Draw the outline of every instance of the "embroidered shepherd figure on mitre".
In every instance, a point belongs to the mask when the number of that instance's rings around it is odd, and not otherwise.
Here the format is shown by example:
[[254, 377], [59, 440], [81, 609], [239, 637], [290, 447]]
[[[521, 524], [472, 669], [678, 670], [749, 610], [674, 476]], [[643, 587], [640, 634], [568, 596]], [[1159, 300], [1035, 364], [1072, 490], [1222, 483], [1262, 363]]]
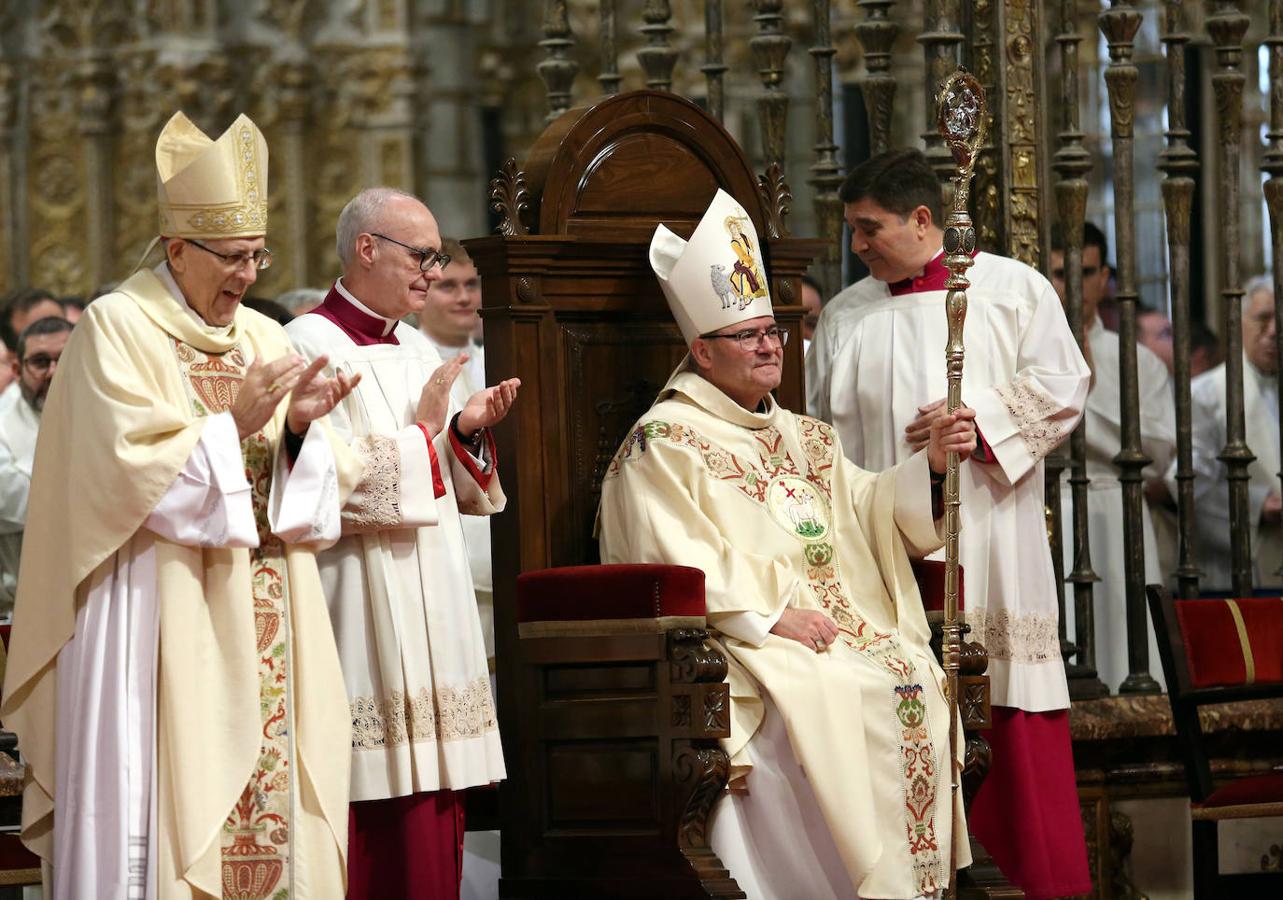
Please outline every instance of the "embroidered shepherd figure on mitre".
[[732, 196], [719, 189], [689, 240], [684, 240], [662, 224], [657, 227], [650, 245], [649, 258], [670, 307], [688, 345], [697, 337], [746, 320], [773, 313], [755, 228], [747, 212]]
[[201, 239], [256, 237], [265, 234], [267, 218], [267, 144], [257, 126], [242, 113], [216, 141], [210, 138], [181, 111], [175, 113], [163, 128], [156, 146], [158, 197], [161, 236]]

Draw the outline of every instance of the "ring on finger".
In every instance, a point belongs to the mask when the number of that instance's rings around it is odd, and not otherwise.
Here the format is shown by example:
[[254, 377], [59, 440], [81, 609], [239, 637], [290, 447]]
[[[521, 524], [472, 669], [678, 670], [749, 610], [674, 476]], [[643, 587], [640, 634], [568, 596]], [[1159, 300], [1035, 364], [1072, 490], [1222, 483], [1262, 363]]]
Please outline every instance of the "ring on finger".
[[273, 382], [267, 387], [267, 391], [269, 394], [274, 393], [282, 386], [277, 382]]

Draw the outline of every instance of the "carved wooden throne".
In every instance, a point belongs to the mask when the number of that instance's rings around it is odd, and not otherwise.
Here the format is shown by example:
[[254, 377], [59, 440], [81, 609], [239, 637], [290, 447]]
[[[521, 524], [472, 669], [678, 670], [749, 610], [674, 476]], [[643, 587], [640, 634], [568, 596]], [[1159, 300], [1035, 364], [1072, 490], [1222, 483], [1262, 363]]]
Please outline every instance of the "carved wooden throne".
[[[521, 167], [511, 160], [492, 184], [492, 201], [501, 218], [500, 235], [465, 242], [482, 277], [488, 375], [522, 378], [522, 397], [496, 435], [510, 505], [492, 522], [498, 702], [509, 779], [501, 786], [502, 897], [744, 897], [704, 840], [707, 816], [726, 781], [726, 759], [717, 742], [730, 728], [724, 657], [705, 641], [702, 574], [679, 567], [600, 567], [593, 531], [603, 473], [630, 426], [647, 409], [686, 350], [647, 260], [648, 243], [659, 221], [688, 238], [719, 186], [746, 208], [762, 241], [776, 318], [796, 332], [800, 323], [800, 277], [824, 244], [788, 236], [785, 223], [790, 197], [776, 166], [758, 178], [732, 137], [698, 106], [673, 94], [647, 91], [620, 95], [564, 113], [546, 129]], [[988, 724], [988, 699], [983, 657], [968, 653], [967, 704], [973, 726]], [[801, 340], [785, 347], [785, 372], [776, 398], [787, 408], [803, 410]], [[968, 746], [969, 788], [988, 761], [982, 740]]]

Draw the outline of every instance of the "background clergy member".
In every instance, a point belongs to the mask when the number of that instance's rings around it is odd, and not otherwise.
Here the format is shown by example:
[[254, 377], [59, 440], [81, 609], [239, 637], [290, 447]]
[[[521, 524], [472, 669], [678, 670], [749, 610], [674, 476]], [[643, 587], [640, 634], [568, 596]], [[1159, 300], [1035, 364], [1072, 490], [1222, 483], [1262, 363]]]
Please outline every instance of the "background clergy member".
[[[1093, 637], [1098, 675], [1115, 692], [1130, 672], [1127, 648], [1125, 555], [1122, 487], [1114, 458], [1122, 448], [1120, 390], [1120, 343], [1118, 333], [1106, 329], [1097, 313], [1103, 285], [1094, 290], [1084, 289], [1082, 311], [1088, 360], [1093, 375], [1085, 409], [1090, 551], [1092, 566], [1101, 579], [1095, 586], [1096, 631]], [[1147, 501], [1141, 504], [1146, 584], [1161, 583], [1174, 567], [1163, 569], [1151, 502], [1161, 507], [1170, 498], [1163, 478], [1176, 453], [1174, 393], [1165, 363], [1153, 352], [1138, 343], [1137, 352], [1141, 449], [1152, 462], [1142, 471]], [[1107, 257], [1103, 234], [1091, 223], [1085, 224], [1083, 283], [1103, 282], [1095, 262]], [[1068, 484], [1069, 470], [1062, 475], [1062, 541], [1066, 572], [1072, 571], [1074, 550], [1072, 532], [1073, 499]], [[1063, 238], [1054, 233], [1051, 255], [1052, 283], [1063, 304], [1065, 297]], [[1148, 623], [1149, 658], [1158, 659], [1158, 651], [1152, 623]], [[1074, 605], [1067, 604], [1067, 632], [1074, 634]], [[1093, 240], [1094, 261], [1087, 260], [1087, 239]], [[1161, 685], [1165, 680], [1160, 666], [1154, 676]], [[1167, 538], [1175, 538], [1174, 532], [1164, 532]]]
[[[1275, 297], [1272, 276], [1257, 276], [1247, 281], [1242, 299], [1243, 395], [1247, 445], [1256, 458], [1249, 467], [1249, 520], [1254, 585], [1278, 589], [1281, 581], [1278, 571], [1283, 558], [1282, 499], [1278, 474], [1280, 467], [1279, 401], [1276, 376], [1278, 364], [1274, 310]], [[1222, 363], [1191, 382], [1193, 459], [1195, 478], [1195, 545], [1204, 589], [1228, 591], [1231, 587], [1231, 556], [1227, 466], [1218, 459], [1226, 443], [1225, 381], [1227, 363]], [[1175, 492], [1175, 462], [1167, 472], [1168, 487]]]
[[[1042, 461], [1077, 425], [1091, 378], [1051, 284], [1030, 266], [981, 252], [969, 272], [963, 402], [975, 410], [980, 447], [961, 472], [961, 562], [966, 572], [967, 622], [988, 651], [993, 703], [993, 766], [970, 810], [971, 826], [1006, 874], [1033, 898], [1085, 893], [1090, 887], [1068, 728], [1068, 690], [1059, 646], [1057, 596], [1044, 522]], [[840, 191], [853, 249], [872, 274], [834, 297], [822, 313], [807, 362], [808, 407], [812, 413], [834, 425], [852, 462], [877, 472], [910, 458], [927, 443], [932, 421], [944, 413], [946, 321], [939, 181], [920, 151], [909, 149], [881, 153], [850, 172]]]
[[[933, 515], [948, 449], [966, 457], [975, 444], [971, 410], [934, 420], [928, 449], [880, 476], [862, 471], [844, 458], [832, 427], [781, 408], [770, 394], [779, 385], [786, 331], [776, 326], [767, 290], [755, 296], [748, 281], [728, 308], [710, 274], [737, 262], [730, 221], [751, 236], [738, 247], [758, 245], [751, 221], [738, 203], [720, 189], [688, 243], [660, 225], [651, 243], [650, 260], [691, 353], [614, 457], [603, 483], [600, 538], [603, 561], [682, 564], [705, 571], [709, 624], [718, 631], [730, 662], [732, 736], [726, 743], [735, 791], [716, 810], [710, 842], [746, 893], [757, 900], [776, 898], [909, 898], [932, 893], [947, 885], [951, 839], [962, 824], [961, 802], [951, 808], [948, 712], [908, 554], [933, 550], [943, 542]], [[753, 269], [765, 273], [759, 251], [753, 250]]]
[[50, 316], [31, 323], [17, 339], [17, 351], [13, 369], [20, 394], [15, 402], [0, 405], [0, 618], [8, 619], [12, 614], [17, 582], [19, 561], [27, 513], [31, 477], [41, 413], [60, 357], [73, 326], [68, 320], [56, 316]]
[[23, 840], [53, 867], [46, 897], [205, 897], [253, 883], [267, 896], [336, 897], [343, 893], [349, 722], [335, 645], [321, 594], [313, 547], [339, 537], [339, 504], [355, 484], [356, 460], [317, 423], [353, 386], [346, 376], [326, 379], [294, 353], [282, 328], [239, 304], [271, 257], [265, 246], [268, 157], [262, 134], [244, 115], [214, 142], [179, 112], [163, 128], [156, 147], [164, 263], [137, 273], [88, 308], [64, 350], [41, 418], [2, 714], [18, 738], [30, 771], [23, 799]]
[[464, 788], [502, 780], [505, 770], [460, 513], [491, 515], [505, 506], [489, 429], [504, 418], [520, 386], [515, 378], [475, 392], [463, 404], [451, 406], [450, 390], [468, 358], [462, 353], [445, 363], [423, 334], [400, 320], [424, 309], [431, 283], [443, 277], [448, 265], [435, 219], [419, 199], [389, 188], [373, 188], [354, 196], [339, 216], [336, 245], [344, 272], [320, 307], [290, 323], [287, 332], [305, 357], [329, 360], [330, 372], [362, 379], [358, 387], [330, 416], [336, 431], [366, 463], [366, 474], [343, 515], [343, 538], [319, 560], [348, 690], [352, 724], [352, 790], [349, 897], [442, 898], [458, 894]]

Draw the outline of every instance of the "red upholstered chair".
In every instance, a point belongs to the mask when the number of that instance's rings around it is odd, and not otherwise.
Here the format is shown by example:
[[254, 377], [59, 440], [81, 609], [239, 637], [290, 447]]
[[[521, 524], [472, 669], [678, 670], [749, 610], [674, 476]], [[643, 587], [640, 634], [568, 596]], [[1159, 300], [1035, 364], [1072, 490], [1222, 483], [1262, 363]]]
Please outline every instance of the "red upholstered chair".
[[706, 843], [706, 821], [714, 803], [727, 784], [730, 764], [717, 739], [730, 736], [730, 707], [724, 655], [706, 641], [703, 572], [687, 567], [656, 565], [593, 565], [526, 572], [517, 579], [519, 727], [514, 730], [518, 753], [509, 755], [507, 790], [523, 794], [514, 800], [538, 818], [521, 849], [526, 871], [540, 874], [521, 886], [521, 896], [702, 897], [745, 897]]
[[1221, 820], [1234, 818], [1283, 817], [1283, 774], [1250, 776], [1217, 786], [1213, 782], [1198, 709], [1203, 705], [1244, 700], [1283, 697], [1283, 598], [1174, 600], [1163, 586], [1149, 585], [1148, 597], [1158, 636], [1158, 644], [1189, 787], [1193, 837], [1195, 898], [1246, 896], [1283, 897], [1283, 873], [1219, 874], [1217, 825]]

